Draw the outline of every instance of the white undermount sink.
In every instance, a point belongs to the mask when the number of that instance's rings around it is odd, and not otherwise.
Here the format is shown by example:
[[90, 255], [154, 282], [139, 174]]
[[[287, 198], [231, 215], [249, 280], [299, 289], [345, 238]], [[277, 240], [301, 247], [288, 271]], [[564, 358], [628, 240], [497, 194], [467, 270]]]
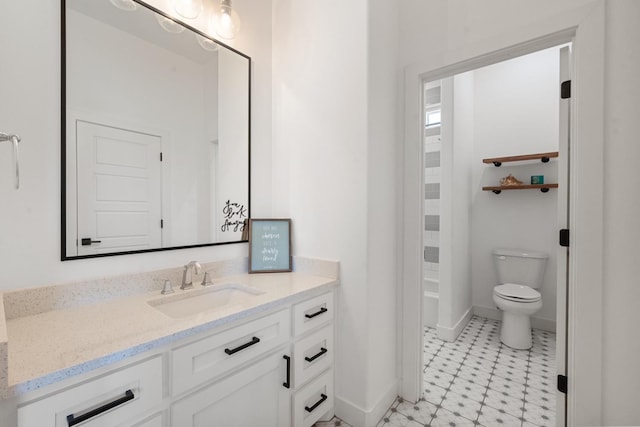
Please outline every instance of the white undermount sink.
[[201, 289], [184, 291], [179, 290], [174, 294], [151, 300], [146, 302], [152, 307], [166, 315], [173, 318], [183, 318], [206, 312], [226, 309], [244, 304], [248, 302], [253, 298], [258, 295], [264, 294], [264, 292], [254, 288], [245, 285], [233, 284], [228, 284], [212, 285], [209, 287]]

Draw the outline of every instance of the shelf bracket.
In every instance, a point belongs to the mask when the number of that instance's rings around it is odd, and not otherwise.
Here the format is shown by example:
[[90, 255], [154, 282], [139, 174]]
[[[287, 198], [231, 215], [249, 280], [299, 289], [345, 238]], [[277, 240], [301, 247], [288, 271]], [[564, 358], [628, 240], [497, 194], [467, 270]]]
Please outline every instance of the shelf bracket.
[[493, 190], [491, 191], [495, 194], [500, 194], [501, 192], [501, 190]]
[[550, 160], [550, 158], [548, 157], [542, 157], [541, 159], [542, 163], [548, 163]]
[[544, 187], [540, 189], [542, 193], [547, 193], [549, 190], [549, 188]]
[[493, 161], [494, 166], [496, 167], [500, 167], [502, 164], [502, 162], [495, 161], [494, 163]]

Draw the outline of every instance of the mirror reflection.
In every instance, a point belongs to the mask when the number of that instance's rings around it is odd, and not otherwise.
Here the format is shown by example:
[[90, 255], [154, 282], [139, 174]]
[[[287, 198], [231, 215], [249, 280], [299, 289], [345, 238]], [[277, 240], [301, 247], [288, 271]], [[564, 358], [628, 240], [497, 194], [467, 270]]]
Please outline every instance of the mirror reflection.
[[133, 11], [117, 7], [109, 0], [67, 0], [65, 6], [65, 58], [63, 80], [64, 156], [63, 193], [65, 197], [63, 212], [63, 259], [225, 243], [241, 241], [245, 220], [249, 215], [249, 134], [250, 58], [215, 41], [137, 2]]

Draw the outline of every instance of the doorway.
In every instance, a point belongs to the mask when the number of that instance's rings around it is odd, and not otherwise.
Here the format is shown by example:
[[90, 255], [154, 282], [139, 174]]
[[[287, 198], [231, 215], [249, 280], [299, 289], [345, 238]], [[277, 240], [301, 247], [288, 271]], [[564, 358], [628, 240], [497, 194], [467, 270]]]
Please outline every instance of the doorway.
[[[540, 50], [504, 63], [491, 62], [498, 70], [489, 72], [490, 67], [472, 68], [455, 75], [440, 75], [438, 80], [424, 79], [423, 94], [423, 149], [422, 180], [424, 197], [421, 221], [425, 239], [421, 244], [422, 265], [421, 284], [431, 287], [424, 294], [435, 294], [438, 308], [437, 323], [430, 328], [428, 335], [449, 344], [465, 330], [465, 346], [483, 329], [482, 337], [499, 341], [499, 320], [501, 316], [491, 299], [496, 280], [491, 257], [491, 248], [502, 247], [538, 249], [548, 253], [550, 260], [542, 288], [545, 295], [545, 309], [534, 323], [534, 337], [547, 350], [552, 347], [557, 316], [565, 328], [566, 299], [561, 298], [563, 306], [556, 315], [556, 299], [559, 294], [566, 294], [566, 251], [557, 250], [557, 230], [567, 218], [568, 146], [560, 147], [559, 47]], [[545, 194], [535, 190], [515, 192], [501, 191], [502, 195], [482, 191], [482, 187], [489, 187], [508, 174], [521, 177], [528, 185], [532, 177], [547, 183], [558, 183], [561, 190], [544, 188]], [[484, 158], [559, 151], [559, 158], [548, 164], [525, 162], [521, 165], [498, 168], [481, 164]], [[536, 56], [554, 57], [552, 75], [544, 75], [549, 91], [537, 86], [540, 70], [535, 69]], [[555, 373], [548, 367], [531, 365], [542, 378], [553, 392], [555, 386]], [[525, 85], [530, 94], [515, 92], [510, 83]], [[524, 357], [523, 393], [531, 355]], [[509, 356], [511, 365], [522, 364], [505, 349], [504, 360]], [[560, 395], [559, 416], [564, 420], [564, 395]], [[563, 117], [564, 135], [568, 137], [568, 117]], [[558, 357], [564, 361], [564, 346], [559, 345]], [[555, 405], [540, 399], [535, 403], [546, 403], [546, 410]], [[519, 68], [525, 71], [523, 76], [513, 72]], [[448, 344], [441, 350], [457, 350]], [[561, 281], [563, 286], [556, 292], [556, 283]], [[544, 124], [552, 116], [555, 124]], [[563, 341], [566, 335], [564, 328], [559, 338]], [[474, 326], [474, 331], [467, 331], [464, 326]], [[523, 107], [514, 108], [514, 101]], [[549, 352], [540, 357], [549, 358]], [[527, 419], [521, 412], [519, 418]]]

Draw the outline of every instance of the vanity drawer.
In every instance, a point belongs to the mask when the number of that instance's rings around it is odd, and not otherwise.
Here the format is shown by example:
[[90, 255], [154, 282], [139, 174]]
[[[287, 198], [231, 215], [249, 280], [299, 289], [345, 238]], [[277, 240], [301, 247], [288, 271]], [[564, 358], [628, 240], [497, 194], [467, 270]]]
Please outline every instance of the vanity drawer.
[[333, 365], [334, 355], [333, 332], [333, 326], [331, 323], [320, 330], [305, 338], [300, 340], [294, 344], [294, 380], [297, 388]]
[[294, 310], [294, 332], [296, 336], [301, 334], [323, 324], [328, 321], [333, 319], [334, 315], [334, 295], [332, 291], [295, 305]]
[[290, 334], [290, 311], [286, 309], [235, 327], [176, 349], [172, 351], [172, 387], [174, 396], [227, 372], [232, 369], [258, 356], [287, 342]]
[[18, 408], [18, 427], [66, 427], [77, 425], [84, 427], [113, 427], [139, 416], [162, 402], [163, 395], [162, 358], [159, 356], [82, 384]]
[[333, 385], [333, 370], [330, 369], [321, 376], [294, 394], [293, 405], [294, 427], [310, 427], [329, 411], [333, 409], [334, 396]]

